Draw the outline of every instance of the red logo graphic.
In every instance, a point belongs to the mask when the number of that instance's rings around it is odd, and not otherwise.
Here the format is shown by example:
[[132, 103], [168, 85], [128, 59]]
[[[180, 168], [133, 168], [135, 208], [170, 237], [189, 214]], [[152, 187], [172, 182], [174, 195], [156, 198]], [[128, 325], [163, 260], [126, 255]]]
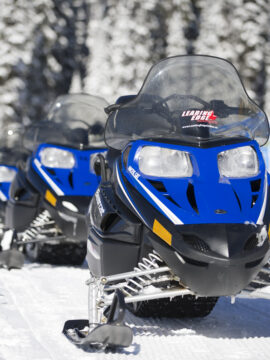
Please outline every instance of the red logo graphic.
[[218, 117], [215, 115], [213, 110], [208, 111], [192, 110], [186, 110], [188, 111], [184, 111], [181, 116], [184, 117], [191, 117], [190, 121], [195, 121], [204, 123], [213, 124], [217, 124], [216, 118]]

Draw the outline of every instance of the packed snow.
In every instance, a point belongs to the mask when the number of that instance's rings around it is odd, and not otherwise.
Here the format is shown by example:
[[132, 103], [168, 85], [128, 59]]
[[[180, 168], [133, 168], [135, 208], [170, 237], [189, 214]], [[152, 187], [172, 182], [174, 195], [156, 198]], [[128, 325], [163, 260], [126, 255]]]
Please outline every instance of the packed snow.
[[132, 346], [121, 350], [102, 352], [86, 351], [71, 344], [61, 332], [65, 319], [82, 319], [87, 317], [87, 296], [88, 290], [85, 284], [89, 274], [86, 263], [81, 267], [62, 267], [27, 263], [22, 270], [0, 270], [0, 326], [1, 330], [0, 355], [1, 360], [71, 360], [90, 359], [147, 359], [216, 360], [223, 359], [244, 360], [269, 359], [270, 347], [270, 300], [237, 298], [235, 304], [231, 304], [231, 298], [220, 298], [214, 310], [208, 317], [199, 319], [147, 319], [137, 318], [128, 313], [126, 317], [127, 324], [132, 327], [134, 334]]

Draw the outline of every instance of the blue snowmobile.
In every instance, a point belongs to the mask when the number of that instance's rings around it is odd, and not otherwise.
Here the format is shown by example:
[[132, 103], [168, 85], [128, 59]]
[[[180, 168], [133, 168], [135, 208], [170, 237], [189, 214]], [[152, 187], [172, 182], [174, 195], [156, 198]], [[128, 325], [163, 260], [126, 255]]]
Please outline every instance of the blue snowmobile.
[[209, 314], [220, 296], [236, 296], [240, 293], [255, 297], [255, 288], [270, 284], [268, 275], [269, 243], [268, 233], [269, 221], [269, 179], [260, 149], [268, 141], [269, 127], [266, 115], [248, 96], [234, 66], [227, 61], [216, 57], [199, 56], [177, 56], [165, 59], [151, 68], [138, 95], [121, 97], [117, 102], [106, 109], [109, 115], [105, 131], [105, 140], [109, 149], [106, 158], [101, 155], [96, 159], [101, 169], [102, 179], [90, 205], [91, 222], [87, 250], [87, 258], [91, 276], [89, 280], [89, 320], [66, 321], [63, 332], [74, 344], [104, 347], [130, 346], [132, 340], [132, 331], [124, 322], [125, 307], [138, 316], [179, 317], [201, 317]]
[[19, 169], [10, 189], [10, 196], [6, 211], [6, 227], [13, 229], [14, 237], [12, 241], [13, 246], [23, 247], [28, 258], [34, 261], [47, 262], [54, 264], [69, 264], [78, 265], [83, 262], [86, 254], [86, 241], [88, 233], [87, 214], [89, 203], [98, 186], [100, 178], [94, 173], [93, 162], [98, 153], [104, 153], [106, 149], [104, 142], [104, 127], [106, 118], [103, 109], [107, 104], [104, 99], [84, 94], [74, 94], [58, 97], [49, 112], [46, 120], [33, 124], [25, 131], [23, 143], [25, 148], [32, 152], [24, 169]]

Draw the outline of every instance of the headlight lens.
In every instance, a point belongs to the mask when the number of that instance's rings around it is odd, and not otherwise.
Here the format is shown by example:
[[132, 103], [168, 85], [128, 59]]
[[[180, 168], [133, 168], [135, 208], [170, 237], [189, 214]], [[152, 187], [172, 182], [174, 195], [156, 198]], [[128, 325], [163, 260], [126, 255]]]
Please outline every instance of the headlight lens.
[[0, 166], [0, 182], [12, 182], [16, 174], [16, 172], [15, 170], [5, 166]]
[[43, 148], [40, 153], [40, 157], [42, 165], [43, 165], [50, 168], [57, 168], [70, 169], [74, 167], [75, 163], [75, 159], [72, 153], [69, 151], [57, 148], [51, 147], [46, 147], [48, 148]]
[[191, 163], [189, 154], [183, 151], [182, 151], [154, 146], [146, 146], [142, 148], [139, 154], [139, 169], [144, 175], [160, 177], [170, 177], [175, 178], [184, 177], [188, 177], [192, 176], [193, 172], [193, 168]]
[[227, 150], [218, 154], [218, 166], [221, 177], [222, 176], [233, 178], [239, 178], [255, 176], [259, 173], [259, 165], [257, 155], [255, 151], [252, 147], [248, 146], [236, 148], [235, 149]]

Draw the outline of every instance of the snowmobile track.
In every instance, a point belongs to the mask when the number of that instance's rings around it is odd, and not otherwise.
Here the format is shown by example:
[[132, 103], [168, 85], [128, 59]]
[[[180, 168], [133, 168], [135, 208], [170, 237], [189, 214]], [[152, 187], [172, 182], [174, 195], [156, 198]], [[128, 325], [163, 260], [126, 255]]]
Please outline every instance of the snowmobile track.
[[132, 328], [134, 332], [133, 345], [123, 350], [102, 352], [85, 351], [72, 345], [61, 333], [65, 319], [86, 318], [87, 314], [87, 288], [84, 284], [88, 277], [88, 268], [31, 264], [26, 264], [22, 270], [0, 271], [0, 326], [1, 330], [0, 345], [0, 360], [57, 360], [104, 359], [137, 359], [174, 360], [178, 358], [182, 360], [222, 360], [226, 359], [239, 360], [268, 360], [270, 351], [270, 301], [264, 300], [236, 299], [236, 304], [231, 306], [229, 297], [220, 299], [212, 313], [207, 318], [195, 319], [148, 319], [136, 318], [128, 312], [126, 321]]

